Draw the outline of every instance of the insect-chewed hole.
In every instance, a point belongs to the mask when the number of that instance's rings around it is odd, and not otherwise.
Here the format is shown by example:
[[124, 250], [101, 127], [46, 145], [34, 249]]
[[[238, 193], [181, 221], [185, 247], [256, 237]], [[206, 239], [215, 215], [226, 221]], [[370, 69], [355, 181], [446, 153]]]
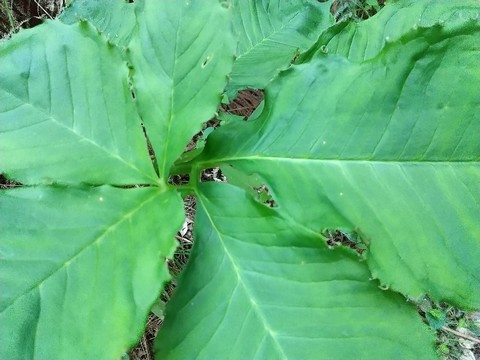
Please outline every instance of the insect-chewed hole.
[[273, 208], [278, 206], [276, 202], [273, 198], [268, 187], [264, 184], [260, 185], [262, 186], [257, 187], [253, 187], [253, 188], [257, 193], [256, 200], [265, 205], [269, 207]]
[[220, 168], [208, 168], [203, 171], [201, 175], [201, 182], [227, 182], [227, 178], [226, 177], [222, 172]]
[[336, 229], [327, 229], [321, 234], [326, 237], [326, 242], [329, 247], [334, 248], [339, 246], [343, 246], [351, 249], [361, 255], [367, 250], [367, 246], [360, 236], [356, 231], [348, 232]]
[[[143, 188], [152, 187], [152, 185], [150, 184], [135, 184], [131, 185], [111, 185], [116, 188], [127, 189], [132, 189]], [[103, 201], [103, 198], [100, 200]]]
[[211, 58], [210, 54], [203, 62], [202, 64], [202, 68], [205, 68], [207, 66], [211, 59]]
[[[349, 21], [352, 20], [357, 22], [365, 20], [375, 15], [385, 4], [386, 0], [379, 0], [373, 1], [369, 4], [363, 1], [338, 0], [334, 0], [331, 5], [330, 12], [333, 16], [337, 22]], [[320, 2], [325, 2], [328, 0], [317, 0]]]
[[2, 174], [0, 172], [0, 189], [8, 189], [12, 188], [21, 187], [24, 185], [20, 183], [13, 180], [9, 179]]
[[190, 178], [189, 174], [177, 174], [170, 176], [168, 180], [168, 183], [172, 185], [185, 185], [189, 183], [190, 179]]
[[132, 77], [131, 79], [131, 74], [130, 72], [129, 77], [128, 85], [130, 92], [130, 93], [132, 97], [132, 99], [136, 100], [135, 90], [133, 84]]

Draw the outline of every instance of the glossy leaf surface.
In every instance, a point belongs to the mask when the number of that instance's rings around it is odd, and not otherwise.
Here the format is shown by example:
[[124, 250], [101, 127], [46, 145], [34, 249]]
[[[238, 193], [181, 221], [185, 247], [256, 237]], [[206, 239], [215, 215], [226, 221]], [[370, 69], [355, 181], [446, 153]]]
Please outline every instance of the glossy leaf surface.
[[246, 359], [336, 359], [435, 358], [431, 333], [417, 315], [414, 307], [397, 294], [379, 290], [375, 281], [370, 281], [367, 265], [358, 261], [358, 257], [345, 249], [330, 250], [319, 235], [298, 227], [282, 217], [275, 211], [255, 201], [241, 189], [228, 185], [209, 184], [199, 187], [194, 251], [172, 303], [167, 306], [167, 319], [158, 336], [156, 346], [158, 359], [216, 359], [221, 358]]

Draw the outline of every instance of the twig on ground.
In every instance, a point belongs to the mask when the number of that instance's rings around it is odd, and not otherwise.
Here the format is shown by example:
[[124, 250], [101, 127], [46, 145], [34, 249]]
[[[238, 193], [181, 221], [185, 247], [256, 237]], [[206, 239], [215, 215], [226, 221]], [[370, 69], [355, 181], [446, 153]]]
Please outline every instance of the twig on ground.
[[53, 20], [53, 18], [50, 14], [50, 13], [46, 11], [44, 7], [36, 0], [34, 0], [34, 1], [39, 8], [52, 20]]
[[480, 344], [480, 339], [476, 338], [471, 336], [449, 328], [445, 326], [442, 326], [441, 329], [447, 332], [449, 332], [459, 337], [466, 339], [475, 343]]

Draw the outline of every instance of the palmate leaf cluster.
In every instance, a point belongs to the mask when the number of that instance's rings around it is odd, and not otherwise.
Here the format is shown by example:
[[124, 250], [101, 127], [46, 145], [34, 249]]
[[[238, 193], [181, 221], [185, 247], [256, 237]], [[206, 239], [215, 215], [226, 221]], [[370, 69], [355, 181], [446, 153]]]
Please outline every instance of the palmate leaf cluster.
[[[352, 359], [435, 358], [434, 335], [417, 314], [411, 301], [426, 296], [467, 309], [480, 308], [480, 88], [480, 6], [476, 0], [390, 1], [376, 16], [363, 22], [333, 24], [328, 2], [251, 0], [101, 1], [76, 0], [59, 19], [19, 33], [0, 45], [0, 172], [25, 186], [0, 192], [0, 358], [11, 359], [117, 359], [139, 340], [148, 313], [169, 276], [165, 263], [176, 247], [174, 235], [183, 222], [182, 194], [196, 195], [195, 245], [158, 336], [155, 351], [159, 359]], [[187, 143], [216, 112], [222, 98], [249, 87], [265, 89], [264, 107], [247, 121], [230, 121], [209, 135], [204, 149], [193, 156], [181, 156]], [[358, 234], [367, 250], [360, 255], [347, 247], [329, 248], [325, 232], [337, 229]], [[227, 174], [228, 183], [200, 183], [200, 172], [218, 166]], [[189, 173], [191, 182], [180, 189], [167, 183], [171, 173]], [[266, 184], [274, 201], [264, 204], [252, 188]]]

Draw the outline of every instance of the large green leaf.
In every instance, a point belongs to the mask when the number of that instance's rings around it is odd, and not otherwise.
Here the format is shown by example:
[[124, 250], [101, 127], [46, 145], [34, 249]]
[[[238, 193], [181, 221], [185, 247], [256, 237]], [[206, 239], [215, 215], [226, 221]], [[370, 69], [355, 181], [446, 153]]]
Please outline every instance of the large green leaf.
[[[157, 346], [158, 355], [173, 358], [357, 358], [434, 357], [433, 337], [400, 295], [379, 289], [371, 274], [384, 284], [413, 297], [424, 293], [468, 307], [480, 305], [479, 281], [480, 233], [479, 148], [475, 137], [480, 129], [477, 59], [479, 51], [478, 5], [457, 0], [440, 9], [432, 1], [388, 4], [382, 14], [366, 23], [365, 29], [390, 31], [385, 36], [358, 30], [351, 36], [344, 25], [334, 27], [323, 35], [330, 50], [344, 56], [325, 56], [322, 39], [299, 67], [283, 72], [267, 90], [265, 106], [255, 121], [231, 123], [215, 133], [193, 171], [209, 165], [234, 166], [236, 183], [248, 188], [251, 174], [268, 184], [278, 207], [271, 209], [254, 201], [248, 192], [230, 185], [193, 185], [199, 196], [198, 239], [192, 259], [168, 312]], [[323, 28], [327, 6], [308, 2], [239, 2], [231, 10], [228, 2], [213, 0], [138, 0], [131, 4], [118, 0], [94, 1], [76, 0], [61, 22], [49, 22], [0, 44], [0, 170], [28, 187], [0, 192], [0, 358], [89, 359], [117, 358], [138, 340], [149, 310], [168, 275], [163, 260], [173, 252], [173, 236], [182, 221], [180, 196], [165, 186], [171, 164], [179, 157], [188, 141], [215, 112], [233, 62], [235, 43], [229, 13], [237, 11], [234, 29], [242, 31], [239, 48], [252, 77], [266, 83], [289, 64], [297, 49], [307, 48]], [[346, 248], [331, 250], [324, 244], [323, 230], [333, 228], [357, 228], [369, 246], [366, 263]], [[270, 62], [266, 73], [252, 66]], [[155, 152], [155, 169], [149, 158], [148, 147]], [[403, 19], [415, 15], [423, 17], [420, 23]]]
[[239, 38], [236, 60], [234, 64], [228, 89], [232, 92], [249, 87], [262, 89], [277, 75], [279, 71], [288, 67], [299, 52], [307, 49], [316, 41], [319, 34], [333, 23], [329, 15], [330, 3], [320, 4], [316, 1], [306, 0], [299, 1], [285, 0], [276, 1], [264, 0], [260, 1], [254, 0], [233, 0], [234, 12], [234, 28]]
[[55, 181], [65, 183], [119, 184], [148, 183], [156, 182], [156, 175], [149, 157], [140, 119], [135, 110], [128, 85], [128, 69], [116, 47], [109, 45], [87, 22], [68, 26], [56, 21], [46, 24], [32, 31], [23, 31], [11, 40], [0, 44], [1, 69], [0, 78], [0, 170], [18, 181], [30, 184]]
[[[90, 359], [117, 358], [138, 340], [150, 308], [168, 276], [164, 261], [172, 252], [175, 244], [173, 237], [183, 218], [180, 196], [166, 187], [169, 163], [179, 155], [191, 136], [216, 110], [233, 60], [233, 46], [228, 10], [215, 1], [200, 3], [172, 2], [138, 1], [136, 5], [136, 31], [129, 34], [129, 20], [121, 30], [119, 41], [109, 32], [119, 24], [105, 14], [105, 4], [96, 4], [98, 12], [78, 23], [70, 19], [71, 26], [57, 20], [20, 33], [0, 46], [0, 172], [29, 186], [24, 189], [0, 192], [1, 228], [0, 266], [1, 270], [1, 357], [11, 359], [31, 358], [50, 359]], [[142, 122], [156, 152], [156, 159], [161, 169], [159, 180], [150, 159]], [[119, 188], [104, 186], [87, 188], [83, 185], [123, 185]], [[116, 2], [115, 13], [129, 5]], [[127, 52], [122, 48], [129, 40], [132, 45]], [[176, 23], [158, 23], [157, 17]], [[216, 25], [208, 16], [220, 16]], [[147, 30], [162, 24], [150, 35]], [[130, 92], [133, 80], [136, 93]], [[128, 52], [131, 64], [125, 61]]]
[[260, 175], [268, 185], [283, 215], [314, 231], [321, 232], [330, 228], [345, 228], [358, 230], [370, 244], [368, 260], [373, 276], [378, 277], [384, 285], [414, 297], [427, 293], [437, 300], [445, 300], [468, 308], [480, 306], [480, 263], [480, 187], [479, 149], [480, 117], [478, 60], [480, 52], [480, 23], [466, 17], [462, 25], [450, 30], [439, 25], [413, 30], [397, 41], [388, 45], [374, 60], [359, 64], [334, 56], [320, 56], [307, 63], [286, 71], [267, 89], [264, 111], [256, 121], [229, 124], [210, 136], [201, 166], [230, 165], [245, 172]]
[[168, 1], [145, 0], [137, 2], [136, 14], [138, 23], [138, 28], [130, 45], [129, 54], [133, 68], [133, 85], [139, 110], [156, 154], [161, 178], [166, 179], [172, 164], [182, 153], [186, 145], [193, 135], [201, 129], [201, 125], [215, 114], [232, 65], [235, 44], [232, 33], [230, 11], [226, 5], [215, 0]]
[[1, 340], [0, 355], [1, 359], [117, 359], [138, 340], [150, 308], [158, 296], [163, 282], [169, 278], [163, 259], [170, 255], [175, 247], [174, 235], [182, 221], [182, 205], [180, 197], [172, 191], [162, 191], [157, 188], [120, 189], [104, 186], [95, 188], [73, 188], [47, 187], [24, 188], [0, 192], [0, 257], [0, 279], [2, 290], [0, 294], [0, 336]]
[[358, 257], [345, 249], [330, 250], [319, 235], [297, 227], [281, 217], [276, 211], [256, 202], [243, 191], [231, 185], [201, 184], [199, 191], [197, 215], [195, 222], [196, 240], [190, 261], [171, 302], [167, 307], [167, 316], [156, 342], [157, 358], [164, 359], [397, 359], [413, 358], [422, 359], [435, 358], [432, 334], [417, 315], [414, 307], [397, 294], [380, 290], [374, 281], [369, 280], [370, 274], [365, 264], [358, 261]]
[[97, 29], [112, 42], [123, 47], [129, 44], [132, 34], [136, 24], [136, 20], [134, 10], [135, 5], [124, 0], [104, 0], [100, 1], [84, 0], [73, 0], [69, 5], [62, 13], [59, 17], [62, 21], [68, 24], [72, 24], [82, 20], [87, 20], [93, 24]]
[[416, 29], [432, 27], [436, 24], [440, 25], [443, 31], [452, 31], [456, 28], [463, 25], [467, 19], [478, 19], [479, 15], [478, 0], [439, 1], [393, 0], [374, 17], [362, 22], [341, 23], [329, 29], [323, 33], [315, 44], [309, 51], [301, 55], [298, 62], [306, 62], [315, 54], [327, 52], [344, 56], [353, 61], [362, 61], [371, 59], [378, 55], [388, 43], [397, 41], [406, 34]]

